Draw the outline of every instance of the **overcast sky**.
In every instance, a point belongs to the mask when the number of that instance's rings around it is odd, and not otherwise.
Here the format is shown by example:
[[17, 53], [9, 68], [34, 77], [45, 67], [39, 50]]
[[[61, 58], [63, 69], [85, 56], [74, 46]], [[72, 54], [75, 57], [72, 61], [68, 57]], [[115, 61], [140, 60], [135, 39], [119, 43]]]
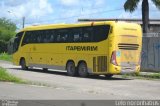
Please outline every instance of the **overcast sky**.
[[[26, 19], [26, 25], [44, 24], [61, 23], [72, 23], [76, 22], [78, 18], [141, 18], [141, 3], [139, 3], [138, 9], [134, 12], [132, 14], [128, 12], [124, 12], [123, 5], [126, 0], [0, 0], [0, 8], [1, 12], [0, 13], [0, 17], [5, 17], [12, 20], [12, 21], [16, 23], [18, 27], [21, 27], [22, 21], [22, 19], [23, 15]], [[160, 19], [160, 11], [153, 5], [151, 1], [150, 2], [150, 18], [153, 18]]]

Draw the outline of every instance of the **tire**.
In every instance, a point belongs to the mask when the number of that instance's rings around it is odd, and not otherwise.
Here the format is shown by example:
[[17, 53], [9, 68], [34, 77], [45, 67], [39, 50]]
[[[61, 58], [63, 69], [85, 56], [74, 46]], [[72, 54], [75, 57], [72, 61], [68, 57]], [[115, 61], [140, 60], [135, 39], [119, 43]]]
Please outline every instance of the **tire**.
[[43, 68], [43, 71], [48, 71], [48, 68]]
[[28, 66], [27, 68], [25, 59], [22, 59], [20, 63], [22, 71], [23, 70], [28, 70]]
[[88, 77], [89, 73], [88, 75], [88, 71], [87, 64], [85, 62], [81, 62], [78, 66], [78, 73], [80, 77], [85, 77], [83, 78]]
[[76, 66], [75, 68], [75, 63], [71, 61], [72, 62], [68, 62], [66, 66], [67, 71], [67, 75], [70, 76], [76, 76], [77, 75]]
[[108, 74], [104, 76], [107, 78], [112, 78], [113, 74]]

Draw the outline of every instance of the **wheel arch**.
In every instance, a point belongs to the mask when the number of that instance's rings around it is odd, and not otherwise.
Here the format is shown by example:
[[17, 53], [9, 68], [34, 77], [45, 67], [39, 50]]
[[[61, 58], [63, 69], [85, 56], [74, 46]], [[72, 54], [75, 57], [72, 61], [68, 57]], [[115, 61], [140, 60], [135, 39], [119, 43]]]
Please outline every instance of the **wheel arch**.
[[83, 63], [84, 62], [87, 66], [87, 62], [84, 60], [79, 60], [77, 66], [78, 68], [79, 64]]

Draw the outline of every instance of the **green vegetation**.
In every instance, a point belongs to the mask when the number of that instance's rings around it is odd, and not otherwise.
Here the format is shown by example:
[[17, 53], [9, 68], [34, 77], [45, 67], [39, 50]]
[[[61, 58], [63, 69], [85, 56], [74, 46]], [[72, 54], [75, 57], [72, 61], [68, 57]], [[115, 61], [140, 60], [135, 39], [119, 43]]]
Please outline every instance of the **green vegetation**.
[[57, 88], [56, 85], [52, 86], [48, 84], [40, 82], [30, 81], [26, 80], [22, 80], [22, 79], [8, 73], [7, 70], [1, 67], [0, 68], [0, 81], [7, 82], [12, 82], [20, 84], [26, 84], [30, 85], [43, 86], [48, 87]]
[[5, 18], [0, 18], [0, 53], [5, 52], [7, 52], [7, 45], [9, 40], [15, 35], [16, 31], [17, 28], [15, 24], [9, 20]]
[[11, 61], [12, 61], [12, 55], [8, 55], [7, 53], [1, 53], [0, 56], [0, 60]]
[[[150, 0], [126, 0], [125, 5], [124, 3], [124, 7], [125, 11], [134, 12], [138, 7], [139, 2], [143, 1], [142, 2], [142, 13], [143, 27], [143, 32], [146, 33], [148, 32], [149, 22], [149, 4]], [[151, 0], [155, 6], [159, 9], [160, 9], [160, 0]]]
[[160, 79], [160, 73], [148, 73], [144, 74], [126, 74], [122, 76], [123, 78], [134, 77], [142, 79]]
[[7, 72], [5, 69], [0, 67], [0, 81], [10, 82], [21, 83], [27, 83], [21, 79], [14, 76], [8, 73]]

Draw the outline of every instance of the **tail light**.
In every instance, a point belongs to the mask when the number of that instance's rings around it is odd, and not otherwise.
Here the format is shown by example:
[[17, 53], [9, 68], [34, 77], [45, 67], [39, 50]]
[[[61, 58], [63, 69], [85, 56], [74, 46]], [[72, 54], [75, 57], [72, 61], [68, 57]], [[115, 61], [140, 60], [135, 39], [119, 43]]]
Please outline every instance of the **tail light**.
[[117, 66], [118, 66], [116, 58], [116, 51], [113, 51], [111, 57], [111, 63]]

